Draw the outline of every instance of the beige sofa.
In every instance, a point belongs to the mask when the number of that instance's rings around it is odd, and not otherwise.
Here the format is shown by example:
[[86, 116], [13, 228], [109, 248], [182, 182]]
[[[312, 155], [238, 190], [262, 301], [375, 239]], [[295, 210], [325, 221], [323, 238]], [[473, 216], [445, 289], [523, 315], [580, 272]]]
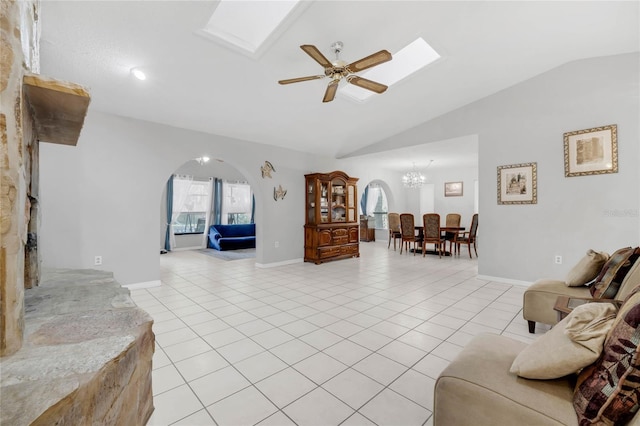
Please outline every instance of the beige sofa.
[[[577, 298], [591, 298], [591, 294], [588, 287], [584, 286], [576, 287], [568, 287], [564, 281], [544, 279], [534, 282], [525, 292], [523, 298], [523, 318], [528, 321], [529, 332], [534, 334], [536, 322], [550, 325], [554, 325], [558, 322], [557, 313], [553, 308], [559, 296], [567, 296]], [[615, 297], [616, 300], [624, 300], [626, 297], [636, 285], [640, 284], [640, 258], [628, 271]]]
[[[528, 344], [507, 337], [489, 334], [483, 334], [475, 337], [441, 374], [436, 382], [434, 401], [434, 426], [460, 426], [533, 425], [537, 426], [552, 425], [578, 425], [578, 419], [572, 402], [576, 376], [574, 375], [552, 380], [533, 380], [521, 378], [509, 371], [514, 359]], [[628, 425], [640, 426], [640, 414], [636, 414]]]

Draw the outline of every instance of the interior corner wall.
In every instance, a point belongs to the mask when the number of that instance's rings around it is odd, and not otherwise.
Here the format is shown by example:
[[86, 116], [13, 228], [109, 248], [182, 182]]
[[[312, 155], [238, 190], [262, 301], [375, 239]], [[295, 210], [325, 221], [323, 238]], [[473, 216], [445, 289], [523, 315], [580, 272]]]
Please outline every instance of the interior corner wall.
[[[160, 226], [159, 207], [168, 176], [188, 160], [204, 155], [224, 160], [238, 170], [250, 184], [256, 197], [257, 264], [269, 264], [303, 258], [304, 192], [304, 174], [332, 168], [336, 161], [299, 152], [127, 118], [90, 110], [76, 148], [42, 143], [40, 154], [42, 225], [39, 243], [42, 251], [43, 267], [74, 268], [95, 268], [113, 271], [116, 280], [123, 285], [160, 280], [158, 237]], [[271, 178], [262, 178], [260, 169], [266, 159], [277, 169]], [[285, 200], [273, 200], [273, 188], [279, 185], [288, 191]], [[94, 256], [103, 256], [103, 265], [94, 266]]]
[[[639, 96], [640, 54], [631, 53], [571, 62], [370, 146], [363, 154], [411, 146], [419, 139], [421, 143], [445, 140], [472, 134], [478, 135], [479, 157], [479, 226], [478, 269], [481, 276], [531, 282], [542, 277], [562, 279], [568, 271], [590, 248], [612, 252], [621, 247], [638, 245], [640, 233], [639, 213], [640, 103]], [[616, 123], [618, 131], [619, 173], [564, 178], [563, 133], [601, 126]], [[497, 166], [537, 162], [537, 204], [521, 205], [497, 205]], [[554, 255], [563, 255], [564, 264], [554, 264]]]

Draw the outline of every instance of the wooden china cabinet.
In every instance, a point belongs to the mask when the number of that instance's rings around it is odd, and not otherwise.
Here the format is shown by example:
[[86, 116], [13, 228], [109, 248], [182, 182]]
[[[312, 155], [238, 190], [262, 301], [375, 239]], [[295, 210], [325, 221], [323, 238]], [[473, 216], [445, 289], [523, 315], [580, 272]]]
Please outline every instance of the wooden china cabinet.
[[304, 261], [318, 263], [351, 257], [359, 257], [359, 230], [357, 200], [357, 178], [353, 178], [340, 171], [336, 171], [329, 173], [317, 173], [305, 175], [306, 190], [305, 207], [306, 218], [305, 223], [305, 248]]

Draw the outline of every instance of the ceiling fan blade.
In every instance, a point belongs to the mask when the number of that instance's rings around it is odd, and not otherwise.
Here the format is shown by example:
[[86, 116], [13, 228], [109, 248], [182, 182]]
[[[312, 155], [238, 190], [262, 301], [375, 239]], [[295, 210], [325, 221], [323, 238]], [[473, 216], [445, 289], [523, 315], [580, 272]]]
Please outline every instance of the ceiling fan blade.
[[356, 76], [351, 76], [346, 80], [350, 83], [368, 90], [375, 92], [379, 94], [387, 90], [388, 86], [384, 85], [380, 83]]
[[323, 100], [323, 102], [329, 102], [333, 100], [337, 91], [339, 80], [334, 80], [329, 83], [329, 84], [326, 90]]
[[375, 66], [385, 62], [390, 61], [392, 57], [391, 53], [386, 50], [382, 50], [380, 51], [361, 59], [350, 64], [346, 67], [350, 72], [355, 73]]
[[282, 85], [300, 82], [307, 81], [324, 78], [327, 77], [324, 75], [315, 75], [317, 76], [298, 77], [300, 78], [287, 79], [278, 81], [278, 83]]
[[334, 66], [318, 49], [318, 48], [313, 45], [300, 45], [301, 49], [307, 53], [310, 56], [324, 68], [330, 68]]

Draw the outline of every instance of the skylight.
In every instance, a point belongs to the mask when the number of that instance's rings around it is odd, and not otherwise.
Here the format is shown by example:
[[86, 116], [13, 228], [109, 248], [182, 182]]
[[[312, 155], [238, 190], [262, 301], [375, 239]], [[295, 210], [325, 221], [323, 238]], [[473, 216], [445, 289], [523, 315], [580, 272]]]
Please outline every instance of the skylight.
[[269, 1], [246, 1], [220, 0], [212, 16], [202, 31], [206, 34], [220, 39], [225, 42], [240, 48], [252, 54], [256, 53], [298, 4], [299, 0]]
[[[440, 56], [424, 39], [419, 38], [414, 41], [393, 55], [393, 59], [364, 72], [358, 74], [358, 76], [390, 86], [398, 82], [438, 59]], [[363, 101], [376, 94], [374, 92], [358, 87], [352, 84], [346, 84], [340, 88], [339, 92], [359, 101]]]

